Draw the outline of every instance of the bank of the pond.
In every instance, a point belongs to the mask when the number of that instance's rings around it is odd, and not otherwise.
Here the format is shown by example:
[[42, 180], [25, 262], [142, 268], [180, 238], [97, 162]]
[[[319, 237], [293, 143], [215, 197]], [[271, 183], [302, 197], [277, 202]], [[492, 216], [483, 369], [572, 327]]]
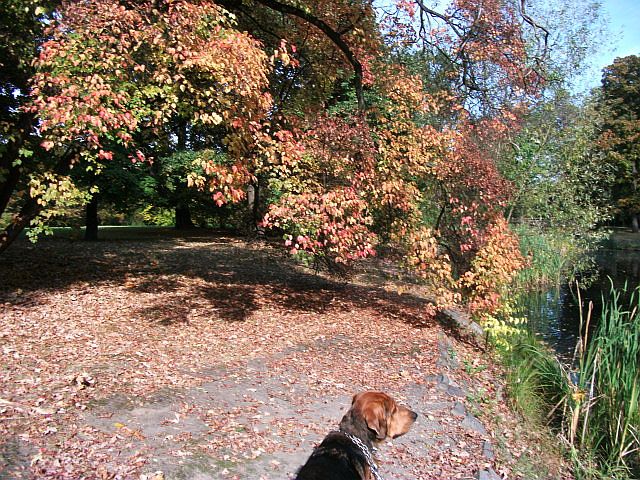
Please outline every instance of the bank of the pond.
[[[512, 399], [529, 421], [550, 424], [562, 440], [575, 466], [576, 478], [593, 479], [623, 479], [640, 478], [639, 440], [640, 418], [638, 411], [640, 384], [640, 319], [637, 287], [640, 283], [640, 235], [617, 231], [595, 256], [595, 277], [587, 287], [579, 292], [576, 286], [564, 285], [519, 295], [516, 310], [527, 319], [528, 332], [513, 340], [512, 349], [503, 356], [509, 372], [509, 388]], [[589, 339], [585, 341], [583, 325], [590, 316]], [[591, 302], [594, 308], [589, 316], [588, 312]]]
[[633, 291], [612, 289], [605, 298], [600, 312], [590, 323], [585, 314], [583, 334], [575, 349], [575, 356], [569, 365], [535, 336], [525, 335], [513, 341], [512, 348], [503, 355], [507, 365], [510, 396], [523, 414], [531, 421], [545, 422], [552, 427], [564, 444], [575, 466], [576, 479], [640, 479], [640, 362], [640, 290], [636, 287]]
[[502, 373], [483, 351], [441, 320], [425, 314], [427, 299], [401, 289], [405, 285], [389, 282], [383, 266], [358, 283], [321, 277], [268, 244], [198, 231], [178, 236], [152, 236], [150, 231], [122, 231], [112, 240], [81, 242], [53, 236], [34, 246], [20, 239], [0, 259], [0, 303], [3, 316], [2, 340], [6, 359], [0, 385], [5, 401], [0, 411], [0, 478], [95, 478], [202, 478], [283, 479], [291, 476], [344, 414], [354, 393], [364, 390], [384, 390], [421, 414], [408, 435], [384, 444], [380, 466], [385, 478], [407, 479], [497, 478], [497, 471], [511, 478], [551, 480], [572, 478], [543, 429], [525, 429], [505, 403]]

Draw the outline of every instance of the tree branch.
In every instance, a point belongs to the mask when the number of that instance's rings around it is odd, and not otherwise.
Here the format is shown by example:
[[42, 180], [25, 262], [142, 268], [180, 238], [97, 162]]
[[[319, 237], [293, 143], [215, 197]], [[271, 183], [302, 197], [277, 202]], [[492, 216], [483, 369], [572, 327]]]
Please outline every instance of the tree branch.
[[[306, 11], [298, 7], [287, 4], [274, 0], [253, 0], [257, 3], [278, 12], [293, 16], [299, 18], [321, 30], [338, 48], [343, 54], [354, 70], [355, 82], [355, 88], [358, 105], [359, 110], [364, 111], [366, 107], [363, 88], [363, 66], [349, 46], [344, 40], [339, 32], [334, 29], [321, 19]], [[242, 6], [242, 0], [220, 0], [217, 2], [225, 8], [236, 9]]]

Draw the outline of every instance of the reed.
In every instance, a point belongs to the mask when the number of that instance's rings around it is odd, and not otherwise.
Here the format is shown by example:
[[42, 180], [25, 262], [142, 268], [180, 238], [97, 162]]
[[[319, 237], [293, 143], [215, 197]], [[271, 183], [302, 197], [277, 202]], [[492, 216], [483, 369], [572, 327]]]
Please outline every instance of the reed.
[[604, 299], [601, 316], [594, 322], [592, 304], [581, 312], [581, 337], [576, 348], [572, 367], [561, 364], [549, 349], [532, 336], [522, 336], [506, 358], [509, 374], [508, 381], [511, 397], [516, 405], [527, 417], [546, 421], [558, 432], [575, 464], [576, 477], [580, 479], [640, 479], [640, 290], [617, 290], [612, 287], [609, 297]]
[[639, 408], [640, 394], [640, 294], [638, 287], [629, 293], [626, 288], [618, 290], [612, 287], [609, 297], [603, 300], [603, 309], [597, 326], [594, 330], [593, 338], [589, 339], [592, 308], [582, 315], [584, 328], [581, 340], [576, 348], [577, 366], [576, 382], [570, 386], [575, 391], [569, 403], [578, 424], [570, 426], [567, 439], [572, 447], [593, 453], [598, 462], [611, 474], [620, 475], [625, 472], [635, 478], [640, 478], [640, 463], [639, 459], [640, 445], [640, 412]]
[[520, 248], [522, 253], [528, 260], [528, 265], [518, 274], [517, 285], [525, 290], [535, 290], [551, 285], [559, 285], [566, 277], [574, 258], [574, 254], [570, 239], [549, 233], [542, 233], [521, 226], [515, 230], [520, 238]]
[[592, 233], [577, 237], [566, 232], [555, 230], [539, 230], [526, 225], [521, 225], [513, 227], [520, 240], [520, 251], [528, 260], [528, 265], [520, 272], [515, 285], [526, 291], [545, 289], [554, 285], [558, 286], [579, 276], [584, 280], [586, 279], [585, 273], [589, 272], [594, 266], [594, 260], [590, 252], [597, 248], [601, 240], [606, 236], [608, 232]]

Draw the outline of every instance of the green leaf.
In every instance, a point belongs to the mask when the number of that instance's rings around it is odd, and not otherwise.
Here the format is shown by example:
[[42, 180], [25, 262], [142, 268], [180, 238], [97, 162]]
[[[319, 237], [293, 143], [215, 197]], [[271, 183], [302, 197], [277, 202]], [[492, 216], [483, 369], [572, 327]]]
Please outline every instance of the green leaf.
[[32, 157], [34, 152], [33, 151], [26, 148], [22, 148], [19, 150], [19, 154], [21, 157], [28, 158]]

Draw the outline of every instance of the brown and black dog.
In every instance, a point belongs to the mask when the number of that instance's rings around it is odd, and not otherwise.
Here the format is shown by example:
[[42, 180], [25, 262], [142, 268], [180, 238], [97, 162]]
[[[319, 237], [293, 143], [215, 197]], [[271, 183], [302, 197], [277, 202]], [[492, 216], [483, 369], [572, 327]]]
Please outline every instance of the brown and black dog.
[[370, 391], [356, 394], [353, 398], [351, 407], [341, 420], [338, 431], [329, 433], [318, 447], [314, 451], [305, 464], [298, 472], [296, 480], [374, 480], [371, 456], [374, 444], [380, 442], [386, 438], [395, 438], [406, 433], [417, 418], [417, 414], [406, 407], [399, 405], [386, 393]]

